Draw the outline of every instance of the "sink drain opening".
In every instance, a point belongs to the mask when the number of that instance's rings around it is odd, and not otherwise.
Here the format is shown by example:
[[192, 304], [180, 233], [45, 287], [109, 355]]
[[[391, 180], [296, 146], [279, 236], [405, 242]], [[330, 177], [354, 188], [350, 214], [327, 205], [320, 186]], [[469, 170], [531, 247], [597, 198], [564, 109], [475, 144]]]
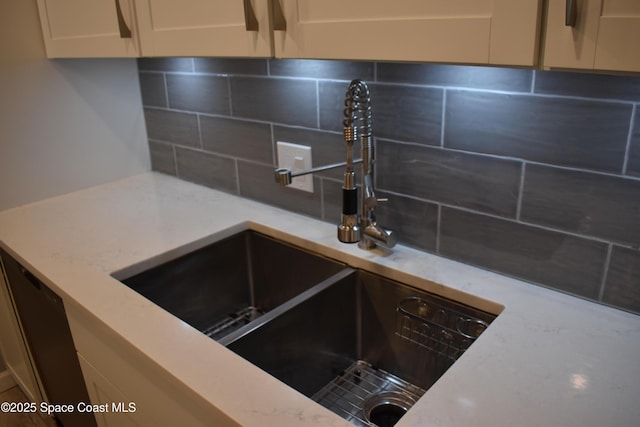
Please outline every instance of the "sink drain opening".
[[382, 404], [372, 409], [372, 410], [367, 420], [379, 427], [391, 427], [395, 425], [406, 412], [405, 408], [401, 408], [392, 404]]
[[358, 427], [376, 426], [380, 427], [393, 426], [413, 405], [426, 391], [383, 370], [374, 368], [364, 361], [356, 361], [338, 377], [324, 387], [311, 398]]
[[415, 404], [415, 400], [409, 395], [405, 393], [397, 391], [383, 392], [371, 396], [364, 401], [363, 408], [363, 412], [365, 420], [379, 427], [393, 427], [407, 411]]

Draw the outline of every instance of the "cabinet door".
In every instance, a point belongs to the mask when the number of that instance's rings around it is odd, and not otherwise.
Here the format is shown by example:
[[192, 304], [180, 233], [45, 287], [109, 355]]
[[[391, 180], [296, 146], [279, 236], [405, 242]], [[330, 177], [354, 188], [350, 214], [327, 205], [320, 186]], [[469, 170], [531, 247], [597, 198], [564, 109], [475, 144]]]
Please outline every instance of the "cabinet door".
[[276, 57], [326, 58], [368, 60], [396, 60], [488, 64], [534, 65], [536, 61], [541, 7], [541, 0], [406, 0], [384, 1], [358, 0], [274, 0], [276, 16], [279, 8], [283, 11], [287, 26], [286, 31], [275, 31], [275, 41]]
[[153, 362], [140, 350], [125, 340], [83, 308], [70, 304], [67, 311], [69, 323], [92, 404], [98, 405], [109, 404], [110, 413], [98, 412], [96, 416], [100, 427], [115, 426], [145, 426], [235, 427], [239, 425], [157, 364]]
[[87, 387], [92, 405], [97, 405], [95, 414], [98, 427], [129, 427], [152, 426], [156, 424], [143, 416], [136, 415], [137, 408], [134, 401], [126, 397], [98, 371], [80, 354], [78, 354], [79, 361], [82, 371], [87, 383]]
[[131, 0], [38, 0], [38, 7], [46, 50], [48, 58], [81, 57], [134, 57], [139, 56]]
[[22, 335], [15, 310], [4, 275], [4, 270], [2, 264], [2, 258], [0, 258], [0, 345], [7, 367], [24, 392], [31, 401], [41, 402], [43, 399], [34, 373], [30, 361], [27, 348]]
[[566, 12], [566, 0], [550, 0], [548, 4], [544, 56], [544, 68], [566, 68], [629, 71], [640, 72], [640, 0], [575, 0], [577, 14], [574, 27], [565, 25]]
[[140, 0], [135, 2], [143, 56], [252, 56], [265, 57], [272, 56], [268, 0], [184, 0], [180, 1], [170, 0]]
[[[74, 404], [78, 402], [85, 402], [89, 399], [74, 345], [67, 319], [64, 304], [61, 298], [0, 248], [0, 255], [17, 314], [20, 321], [36, 372], [41, 381], [48, 403], [53, 405]], [[53, 416], [65, 426], [96, 426], [95, 418], [92, 413], [77, 411], [54, 411]]]

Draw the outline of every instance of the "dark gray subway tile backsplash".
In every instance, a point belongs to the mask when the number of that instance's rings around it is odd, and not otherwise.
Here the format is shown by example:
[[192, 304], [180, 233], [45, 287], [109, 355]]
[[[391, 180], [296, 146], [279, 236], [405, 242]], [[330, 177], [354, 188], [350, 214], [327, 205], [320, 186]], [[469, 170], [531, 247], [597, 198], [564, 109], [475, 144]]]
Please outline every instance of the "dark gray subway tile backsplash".
[[273, 164], [273, 153], [271, 139], [271, 126], [266, 123], [248, 121], [225, 117], [218, 117], [202, 115], [200, 119], [200, 127], [203, 149], [210, 152], [248, 159], [268, 164]]
[[231, 77], [231, 88], [233, 116], [307, 127], [317, 127], [316, 81], [309, 80], [253, 77]]
[[519, 158], [544, 163], [620, 173], [623, 166], [632, 105], [570, 98], [560, 98], [454, 90], [447, 93], [447, 104], [444, 146], [453, 148]]
[[597, 298], [603, 275], [607, 248], [606, 244], [510, 221], [444, 207], [441, 214], [440, 243], [440, 253], [446, 256], [555, 288], [593, 299]]
[[358, 78], [364, 80], [369, 80], [373, 79], [374, 73], [374, 64], [370, 62], [362, 62], [319, 60], [289, 60], [285, 61], [270, 61], [270, 76], [296, 77], [320, 79], [342, 80], [349, 81]]
[[244, 59], [225, 59], [223, 62], [216, 58], [194, 58], [194, 71], [197, 73], [203, 73], [223, 75], [249, 75], [266, 76], [268, 73], [268, 61], [265, 59], [248, 61]]
[[149, 140], [149, 146], [152, 170], [172, 175], [177, 175], [176, 164], [174, 150], [174, 145], [157, 141]]
[[554, 228], [636, 247], [640, 247], [640, 180], [564, 169], [540, 165], [527, 165], [523, 190], [521, 220], [531, 223], [540, 224]]
[[415, 198], [407, 197], [381, 191], [377, 191], [376, 196], [392, 200], [392, 203], [382, 203], [376, 208], [377, 220], [383, 227], [393, 227], [393, 231], [402, 237], [402, 241], [406, 244], [429, 252], [435, 252], [437, 248], [438, 212], [438, 205]]
[[640, 80], [638, 77], [626, 76], [616, 76], [585, 73], [547, 72], [536, 72], [535, 92], [543, 94], [572, 96], [586, 98], [599, 98], [604, 99], [629, 101], [637, 103], [640, 99]]
[[344, 96], [349, 81], [358, 77], [368, 82], [372, 96], [373, 126], [377, 153], [376, 180], [379, 196], [390, 198], [376, 210], [381, 224], [397, 231], [400, 243], [603, 303], [640, 313], [640, 111], [640, 77], [432, 64], [410, 64], [343, 61], [193, 58], [139, 59], [140, 80], [153, 170], [334, 223], [339, 222], [342, 170], [314, 174], [314, 194], [283, 188], [272, 182], [277, 140], [312, 146], [314, 166], [343, 161], [346, 147], [342, 139]]
[[169, 107], [173, 109], [195, 111], [210, 114], [230, 115], [230, 111], [228, 78], [224, 77], [208, 75], [198, 75], [168, 74], [166, 77]]
[[505, 68], [501, 69], [475, 66], [464, 66], [433, 64], [413, 64], [377, 63], [377, 81], [404, 84], [411, 84], [460, 88], [495, 90], [517, 92], [531, 92], [533, 71], [528, 70]]
[[377, 185], [380, 189], [403, 194], [411, 195], [427, 200], [515, 218], [521, 177], [521, 162], [513, 160], [410, 144], [403, 144], [377, 139]]
[[144, 112], [147, 131], [147, 135], [150, 140], [159, 140], [185, 146], [200, 147], [201, 145], [198, 128], [198, 116], [194, 114], [151, 108], [145, 108]]
[[407, 87], [382, 84], [372, 84], [371, 89], [373, 122], [376, 137], [435, 145], [441, 145], [442, 112], [443, 104], [443, 90], [435, 88]]
[[142, 97], [143, 97], [146, 106], [151, 106], [156, 107], [167, 108], [168, 104], [166, 92], [165, 73], [139, 73], [139, 77]]
[[193, 72], [194, 70], [193, 64], [194, 62], [192, 58], [187, 58], [178, 57], [174, 58], [141, 58], [137, 60], [139, 71], [155, 71], [178, 72]]
[[178, 175], [185, 180], [230, 192], [237, 192], [237, 181], [235, 160], [217, 155], [186, 148], [176, 147], [176, 162]]

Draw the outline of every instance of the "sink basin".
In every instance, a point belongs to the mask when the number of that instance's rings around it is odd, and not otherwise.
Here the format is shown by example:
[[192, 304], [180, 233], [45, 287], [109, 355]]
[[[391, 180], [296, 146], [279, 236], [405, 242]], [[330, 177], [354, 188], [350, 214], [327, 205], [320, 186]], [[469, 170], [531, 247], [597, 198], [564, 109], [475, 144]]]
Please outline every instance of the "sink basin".
[[494, 319], [494, 315], [377, 275], [357, 269], [251, 230], [247, 230], [148, 269], [147, 262], [113, 274], [124, 284], [278, 379], [358, 426], [392, 426], [473, 343]]
[[129, 287], [195, 328], [215, 339], [223, 337], [343, 269], [345, 265], [252, 231], [247, 230], [130, 277], [119, 280]]
[[228, 348], [290, 386], [359, 426], [393, 425], [411, 406], [469, 347], [496, 316], [366, 272], [355, 270], [340, 280], [315, 289], [315, 293], [293, 307], [265, 318], [251, 329], [227, 344]]

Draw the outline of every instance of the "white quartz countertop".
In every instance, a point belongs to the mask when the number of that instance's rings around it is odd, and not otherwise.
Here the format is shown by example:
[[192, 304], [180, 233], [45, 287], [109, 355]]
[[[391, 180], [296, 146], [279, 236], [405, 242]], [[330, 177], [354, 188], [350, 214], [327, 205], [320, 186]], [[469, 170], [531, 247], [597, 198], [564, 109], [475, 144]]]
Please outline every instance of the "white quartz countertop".
[[148, 301], [114, 279], [111, 274], [151, 259], [165, 260], [243, 229], [251, 228], [365, 269], [500, 315], [469, 349], [396, 425], [400, 426], [632, 426], [640, 424], [640, 317], [399, 245], [390, 252], [366, 251], [336, 241], [336, 226], [152, 172], [137, 176], [0, 212], [0, 244], [62, 297], [66, 304], [76, 304], [89, 312], [206, 401], [210, 402], [240, 425], [257, 426], [349, 425], [344, 420], [299, 394]]

